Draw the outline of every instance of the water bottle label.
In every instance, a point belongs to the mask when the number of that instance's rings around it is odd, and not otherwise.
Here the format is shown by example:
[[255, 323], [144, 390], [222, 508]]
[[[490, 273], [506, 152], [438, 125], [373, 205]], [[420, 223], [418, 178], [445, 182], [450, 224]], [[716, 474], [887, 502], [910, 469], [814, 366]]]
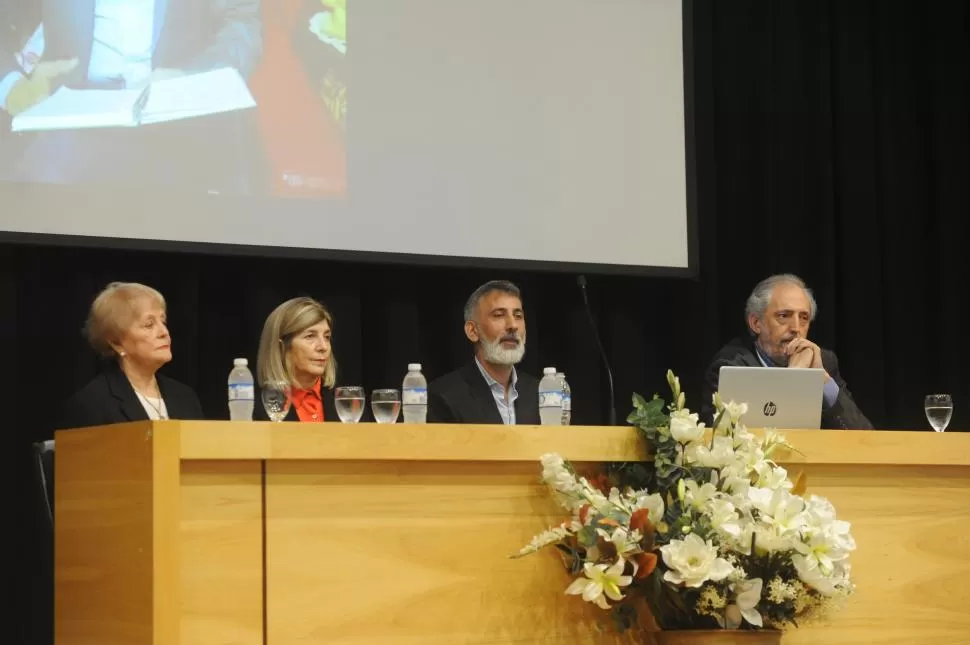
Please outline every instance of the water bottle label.
[[229, 401], [254, 401], [254, 386], [251, 384], [230, 384], [228, 390], [228, 397]]
[[563, 397], [561, 391], [539, 391], [539, 408], [552, 407], [561, 408]]
[[428, 400], [427, 389], [425, 388], [407, 388], [402, 391], [402, 405], [426, 405]]
[[571, 411], [571, 395], [564, 395], [562, 398], [562, 409], [565, 411]]

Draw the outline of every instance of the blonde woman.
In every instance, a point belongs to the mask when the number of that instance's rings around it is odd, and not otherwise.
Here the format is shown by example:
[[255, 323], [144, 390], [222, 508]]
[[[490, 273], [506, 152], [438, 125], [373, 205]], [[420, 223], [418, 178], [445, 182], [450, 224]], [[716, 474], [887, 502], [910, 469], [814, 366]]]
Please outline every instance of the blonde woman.
[[[291, 405], [285, 421], [308, 422], [338, 421], [333, 396], [337, 366], [332, 353], [331, 343], [333, 319], [329, 311], [320, 303], [308, 297], [298, 297], [282, 303], [266, 319], [261, 336], [257, 363], [258, 383], [285, 382], [291, 386]], [[255, 418], [263, 420], [267, 418], [262, 406], [256, 405]]]
[[158, 291], [142, 284], [115, 282], [108, 285], [93, 301], [85, 327], [86, 336], [93, 349], [106, 359], [105, 369], [66, 402], [59, 425], [62, 429], [120, 423], [143, 420], [188, 419], [204, 419], [197, 393], [187, 386], [156, 372], [172, 359], [172, 340], [167, 325], [166, 302]]

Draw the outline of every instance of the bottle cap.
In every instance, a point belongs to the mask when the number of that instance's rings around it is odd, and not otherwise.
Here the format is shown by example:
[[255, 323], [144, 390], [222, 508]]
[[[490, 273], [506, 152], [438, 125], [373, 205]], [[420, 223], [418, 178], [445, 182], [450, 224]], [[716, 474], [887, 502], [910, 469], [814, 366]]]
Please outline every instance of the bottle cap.
[[544, 376], [545, 375], [556, 375], [556, 368], [554, 367], [545, 367], [543, 371]]
[[248, 359], [244, 358], [235, 358], [233, 362], [234, 367], [244, 367], [248, 366]]
[[411, 371], [421, 371], [422, 367], [423, 366], [419, 363], [409, 363], [408, 366], [408, 370]]

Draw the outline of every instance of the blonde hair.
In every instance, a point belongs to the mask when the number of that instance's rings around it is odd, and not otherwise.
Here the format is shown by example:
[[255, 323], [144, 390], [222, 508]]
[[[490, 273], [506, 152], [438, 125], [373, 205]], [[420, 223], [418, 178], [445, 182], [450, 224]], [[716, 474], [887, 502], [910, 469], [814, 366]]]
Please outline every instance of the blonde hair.
[[[324, 305], [309, 297], [297, 297], [282, 303], [267, 317], [261, 334], [257, 360], [257, 370], [260, 383], [275, 381], [294, 382], [292, 370], [288, 357], [290, 345], [293, 338], [310, 327], [325, 321], [333, 330], [333, 317]], [[336, 361], [332, 352], [320, 382], [327, 388], [332, 388], [336, 381]]]
[[101, 291], [92, 303], [84, 330], [85, 335], [92, 348], [104, 357], [117, 357], [111, 344], [120, 342], [122, 335], [131, 325], [137, 315], [135, 304], [140, 300], [148, 299], [165, 310], [166, 304], [164, 297], [155, 289], [139, 283], [112, 282]]

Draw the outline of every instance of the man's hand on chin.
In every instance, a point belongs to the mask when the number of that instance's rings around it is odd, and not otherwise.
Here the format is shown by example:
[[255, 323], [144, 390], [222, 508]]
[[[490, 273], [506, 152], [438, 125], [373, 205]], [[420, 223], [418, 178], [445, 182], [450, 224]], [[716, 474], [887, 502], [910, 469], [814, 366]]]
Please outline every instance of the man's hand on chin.
[[[795, 338], [786, 346], [786, 352], [789, 356], [789, 367], [824, 369], [821, 357], [821, 350], [818, 345], [804, 338]], [[829, 376], [826, 371], [825, 380], [829, 380]]]
[[181, 77], [186, 75], [186, 72], [182, 70], [174, 68], [157, 68], [152, 71], [151, 78], [151, 82], [173, 79]]
[[812, 361], [813, 357], [810, 349], [804, 348], [789, 354], [788, 368], [810, 368], [812, 365]]

